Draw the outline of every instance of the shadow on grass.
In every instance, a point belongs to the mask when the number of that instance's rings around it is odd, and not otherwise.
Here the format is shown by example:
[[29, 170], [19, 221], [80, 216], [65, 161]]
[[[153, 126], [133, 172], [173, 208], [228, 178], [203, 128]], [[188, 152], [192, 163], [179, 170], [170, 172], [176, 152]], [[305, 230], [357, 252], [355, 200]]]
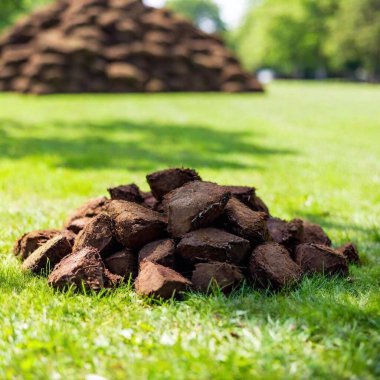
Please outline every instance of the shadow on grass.
[[54, 166], [76, 169], [96, 168], [100, 169], [113, 168], [121, 168], [133, 171], [152, 170], [160, 166], [176, 166], [180, 165], [201, 168], [207, 167], [212, 169], [223, 168], [228, 169], [261, 168], [257, 163], [257, 158], [261, 156], [295, 154], [294, 151], [262, 146], [251, 138], [258, 139], [254, 132], [248, 131], [215, 130], [209, 127], [197, 125], [163, 124], [152, 122], [138, 123], [126, 120], [109, 120], [102, 122], [64, 123], [57, 120], [43, 126], [23, 124], [10, 120], [2, 119], [0, 123], [0, 158], [21, 159], [28, 157], [35, 157], [45, 161]]
[[[331, 220], [329, 216], [327, 215], [318, 214], [306, 212], [300, 209], [295, 212], [301, 217], [315, 223], [319, 224], [328, 228], [343, 231], [350, 229], [355, 230], [359, 232], [363, 232], [368, 233], [370, 229], [360, 225], [351, 223], [339, 223]], [[374, 241], [379, 241], [380, 236], [374, 236]]]

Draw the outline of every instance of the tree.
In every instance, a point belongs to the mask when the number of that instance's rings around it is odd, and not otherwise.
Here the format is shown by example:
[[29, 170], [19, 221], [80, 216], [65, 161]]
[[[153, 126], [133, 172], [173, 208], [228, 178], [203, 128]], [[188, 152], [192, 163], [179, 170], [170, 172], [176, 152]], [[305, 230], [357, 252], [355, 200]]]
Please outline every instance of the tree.
[[368, 80], [380, 80], [380, 0], [351, 0], [341, 2], [338, 14], [331, 24], [331, 34], [328, 46], [328, 50], [331, 58], [333, 69], [346, 71], [349, 75], [361, 69], [366, 71]]
[[221, 18], [220, 14], [220, 10], [217, 4], [211, 0], [167, 0], [166, 6], [181, 14], [193, 21], [195, 25], [202, 29], [211, 32], [217, 31], [218, 32], [222, 32], [226, 30], [225, 24]]
[[15, 14], [20, 10], [22, 2], [22, 0], [2, 0], [0, 8], [0, 29], [8, 25], [11, 21]]
[[358, 72], [364, 73], [364, 79], [380, 81], [380, 0], [286, 0], [251, 0], [253, 4], [251, 10], [241, 28], [232, 37], [235, 48], [246, 66], [250, 69], [263, 67], [270, 67], [282, 74], [294, 77], [312, 77], [318, 71], [325, 71], [332, 75], [356, 77]]
[[329, 58], [326, 53], [325, 42], [329, 33], [329, 22], [336, 12], [340, 0], [286, 0], [265, 0], [267, 1], [256, 2], [240, 30], [235, 36], [235, 46], [245, 65], [250, 68], [270, 67], [285, 75], [294, 76], [314, 76], [316, 71], [325, 70], [328, 65]]
[[0, 5], [0, 29], [1, 29], [11, 24], [19, 15], [30, 11], [35, 7], [53, 1], [51, 0], [0, 0], [1, 4]]

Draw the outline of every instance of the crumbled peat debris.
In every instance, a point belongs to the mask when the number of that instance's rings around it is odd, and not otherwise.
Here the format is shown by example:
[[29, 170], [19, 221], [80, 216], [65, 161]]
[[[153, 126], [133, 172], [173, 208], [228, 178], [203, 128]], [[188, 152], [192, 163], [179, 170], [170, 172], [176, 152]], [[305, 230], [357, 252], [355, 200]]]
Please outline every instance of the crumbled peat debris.
[[217, 287], [226, 294], [237, 288], [246, 280], [255, 287], [277, 289], [296, 284], [305, 275], [317, 273], [327, 276], [348, 276], [348, 264], [360, 264], [357, 248], [350, 242], [337, 249], [332, 248], [330, 239], [320, 226], [300, 219], [287, 221], [271, 216], [267, 206], [257, 195], [254, 188], [238, 186], [222, 186], [215, 183], [202, 181], [196, 170], [175, 168], [152, 173], [147, 176], [152, 192], [142, 192], [135, 183], [109, 188], [111, 199], [103, 197], [90, 200], [73, 212], [65, 222], [62, 230], [38, 230], [22, 235], [14, 247], [14, 255], [23, 260], [22, 269], [40, 275], [49, 275], [49, 284], [56, 289], [77, 288], [97, 291], [104, 288], [114, 288], [125, 282], [131, 281], [139, 295], [167, 299], [178, 296], [190, 289], [206, 293]]

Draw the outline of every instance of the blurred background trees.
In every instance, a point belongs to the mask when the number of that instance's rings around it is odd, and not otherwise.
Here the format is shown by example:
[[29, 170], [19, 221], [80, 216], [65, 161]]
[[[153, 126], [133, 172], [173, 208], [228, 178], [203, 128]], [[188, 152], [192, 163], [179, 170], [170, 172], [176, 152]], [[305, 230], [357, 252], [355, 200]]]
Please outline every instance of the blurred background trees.
[[23, 1], [24, 0], [2, 0], [0, 6], [0, 28], [1, 28], [5, 27], [11, 23], [15, 15], [20, 11]]
[[244, 64], [248, 68], [253, 68], [269, 67], [284, 76], [296, 77], [314, 77], [316, 73], [320, 76], [325, 76], [329, 63], [329, 58], [325, 48], [325, 42], [328, 38], [329, 32], [329, 25], [337, 10], [339, 0], [289, 0], [285, 2], [281, 0], [267, 0], [258, 4], [254, 3], [242, 25], [235, 34], [234, 45]]
[[364, 80], [376, 81], [380, 81], [380, 0], [353, 0], [345, 1], [341, 0], [339, 11], [331, 21], [330, 37], [325, 46], [330, 58], [331, 68], [350, 76], [355, 73]]
[[195, 25], [204, 30], [212, 32], [223, 32], [226, 30], [226, 26], [220, 15], [220, 10], [217, 4], [211, 0], [168, 0], [165, 5], [170, 8], [188, 18], [193, 21]]
[[[192, 20], [199, 27], [206, 31], [223, 33], [231, 48], [237, 52], [247, 70], [255, 71], [265, 68], [275, 71], [279, 77], [308, 78], [340, 77], [373, 81], [380, 81], [380, 0], [232, 0], [247, 2], [247, 10], [243, 19], [238, 27], [231, 28], [222, 18], [219, 6], [214, 0], [167, 0], [165, 5]], [[20, 14], [25, 13], [35, 7], [54, 0], [0, 0], [0, 29], [12, 23]], [[223, 0], [218, 0], [219, 4], [223, 4]]]
[[252, 0], [250, 9], [240, 27], [232, 33], [231, 42], [247, 69], [271, 68], [281, 76], [299, 78], [322, 78], [328, 76], [339, 76], [373, 81], [380, 80], [380, 0], [289, 0], [285, 2], [281, 0]]
[[51, 0], [0, 0], [0, 30], [4, 28], [13, 23], [16, 19], [20, 15], [28, 12], [34, 8], [34, 7], [42, 5], [53, 1]]

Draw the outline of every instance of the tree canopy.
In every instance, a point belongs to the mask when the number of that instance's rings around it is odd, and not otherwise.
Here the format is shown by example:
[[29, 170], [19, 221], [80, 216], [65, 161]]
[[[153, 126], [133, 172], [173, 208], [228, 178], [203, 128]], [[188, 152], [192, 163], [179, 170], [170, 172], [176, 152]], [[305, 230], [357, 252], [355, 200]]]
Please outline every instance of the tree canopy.
[[314, 76], [319, 72], [327, 72], [333, 74], [340, 73], [349, 74], [360, 68], [366, 70], [373, 79], [380, 74], [380, 0], [286, 0], [264, 0], [260, 2], [256, 0], [240, 29], [234, 34], [233, 43], [247, 68], [271, 67], [283, 75], [307, 77]]
[[261, 67], [266, 66], [271, 67], [286, 75], [300, 75], [306, 72], [326, 68], [328, 58], [325, 53], [324, 42], [327, 37], [329, 28], [329, 21], [337, 6], [337, 0], [289, 0], [285, 2], [281, 0], [266, 0], [252, 9], [236, 36], [236, 47], [248, 67]]
[[25, 13], [29, 11], [37, 6], [45, 4], [50, 2], [53, 0], [0, 0], [1, 4], [0, 5], [0, 29], [6, 27], [14, 22], [17, 17], [21, 14]]
[[331, 57], [331, 61], [333, 68], [343, 70], [349, 73], [355, 70], [362, 69], [367, 72], [367, 79], [372, 80], [380, 80], [380, 0], [352, 0], [341, 2], [340, 9], [333, 21], [331, 25], [331, 35], [327, 47]]
[[167, 0], [166, 6], [172, 9], [188, 18], [194, 22], [194, 24], [201, 28], [210, 31], [214, 31], [221, 32], [226, 30], [226, 26], [222, 19], [220, 14], [220, 10], [217, 4], [211, 0], [186, 0], [188, 1], [180, 0]]

